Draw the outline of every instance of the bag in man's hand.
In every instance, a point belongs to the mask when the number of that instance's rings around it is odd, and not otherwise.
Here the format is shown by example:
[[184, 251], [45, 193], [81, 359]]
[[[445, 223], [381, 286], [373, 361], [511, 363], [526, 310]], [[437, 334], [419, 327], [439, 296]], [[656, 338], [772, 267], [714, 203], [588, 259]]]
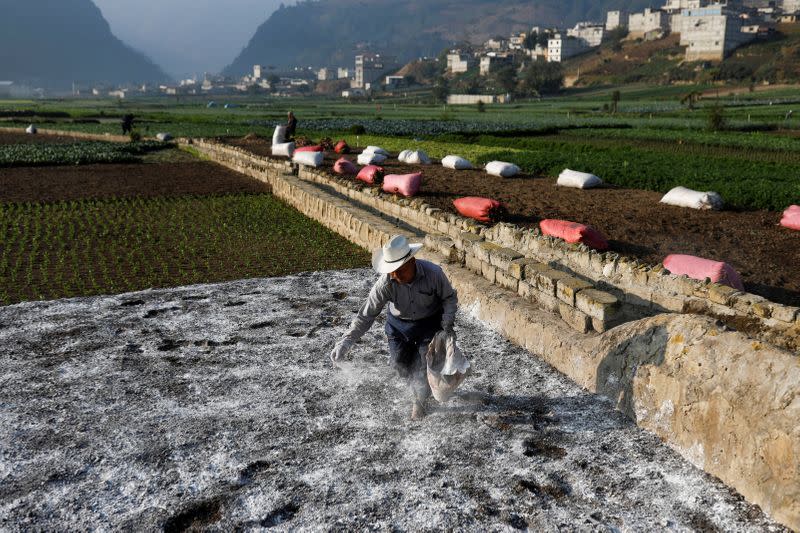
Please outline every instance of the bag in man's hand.
[[434, 397], [438, 401], [443, 403], [448, 401], [458, 387], [464, 380], [471, 365], [456, 344], [455, 334], [439, 331], [429, 345], [426, 356], [427, 364], [427, 378]]

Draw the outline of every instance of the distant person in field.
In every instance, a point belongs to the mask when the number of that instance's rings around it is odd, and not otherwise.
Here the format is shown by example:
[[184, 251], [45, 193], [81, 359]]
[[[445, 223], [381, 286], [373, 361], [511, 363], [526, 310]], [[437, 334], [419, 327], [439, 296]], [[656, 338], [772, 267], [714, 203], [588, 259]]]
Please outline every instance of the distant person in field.
[[130, 134], [133, 130], [134, 116], [133, 114], [125, 114], [122, 118], [122, 135]]
[[295, 133], [296, 127], [298, 122], [294, 115], [292, 111], [288, 111], [288, 118], [286, 126], [286, 142], [293, 140]]
[[335, 366], [369, 329], [384, 307], [388, 304], [385, 327], [389, 348], [389, 363], [408, 384], [412, 395], [411, 420], [419, 420], [425, 416], [424, 403], [431, 394], [431, 389], [428, 383], [426, 354], [430, 343], [438, 331], [443, 330], [449, 334], [456, 335], [453, 330], [458, 301], [456, 292], [440, 267], [428, 261], [415, 259], [414, 255], [421, 249], [422, 244], [409, 244], [405, 237], [395, 235], [383, 247], [375, 250], [372, 257], [373, 268], [379, 274], [365, 302], [352, 322], [349, 331], [337, 342], [330, 355]]

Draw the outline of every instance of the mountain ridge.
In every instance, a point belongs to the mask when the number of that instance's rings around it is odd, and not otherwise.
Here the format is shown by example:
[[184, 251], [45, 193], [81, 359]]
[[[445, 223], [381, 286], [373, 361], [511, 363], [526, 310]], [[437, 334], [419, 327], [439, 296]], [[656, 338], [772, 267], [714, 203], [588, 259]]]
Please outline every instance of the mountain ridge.
[[510, 0], [503, 2], [492, 0], [447, 0], [394, 2], [390, 0], [317, 0], [279, 8], [258, 28], [248, 43], [230, 65], [223, 70], [224, 75], [238, 76], [249, 72], [253, 64], [280, 66], [351, 66], [355, 54], [361, 51], [373, 51], [396, 56], [401, 63], [420, 56], [437, 56], [442, 49], [455, 43], [466, 41], [478, 43], [498, 34], [506, 36], [516, 31], [529, 30], [531, 26], [570, 26], [581, 20], [605, 21], [606, 11], [616, 9], [635, 10], [650, 6], [649, 0]]
[[82, 84], [97, 83], [115, 84], [166, 81], [170, 78], [145, 55], [129, 47], [114, 35], [98, 7], [90, 0], [0, 0], [0, 38], [0, 78], [55, 90], [68, 90], [74, 81]]

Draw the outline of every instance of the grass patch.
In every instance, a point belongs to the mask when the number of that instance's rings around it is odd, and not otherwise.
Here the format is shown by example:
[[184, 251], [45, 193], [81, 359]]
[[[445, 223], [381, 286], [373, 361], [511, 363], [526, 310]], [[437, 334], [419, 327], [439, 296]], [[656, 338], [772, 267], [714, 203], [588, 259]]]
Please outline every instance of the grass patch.
[[13, 144], [0, 146], [0, 167], [23, 166], [41, 166], [74, 165], [98, 163], [126, 163], [139, 161], [139, 156], [172, 147], [168, 144], [157, 142], [127, 143], [97, 142], [79, 142], [72, 144]]
[[165, 287], [257, 277], [278, 276], [304, 271], [362, 267], [369, 264], [368, 253], [268, 194], [228, 194], [223, 196], [89, 200], [34, 203], [0, 204], [0, 303], [9, 304], [23, 301], [117, 293], [156, 287]]

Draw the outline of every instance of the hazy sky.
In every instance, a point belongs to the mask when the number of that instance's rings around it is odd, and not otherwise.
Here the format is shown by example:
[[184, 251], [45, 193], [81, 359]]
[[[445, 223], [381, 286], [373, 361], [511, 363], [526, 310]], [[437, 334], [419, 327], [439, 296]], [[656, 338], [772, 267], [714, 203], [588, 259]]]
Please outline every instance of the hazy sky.
[[[132, 47], [145, 53], [174, 77], [185, 77], [193, 73], [216, 72], [228, 65], [249, 41], [256, 29], [280, 5], [281, 0], [93, 0], [109, 23], [114, 34]], [[293, 4], [290, 0], [283, 0], [286, 5]]]

